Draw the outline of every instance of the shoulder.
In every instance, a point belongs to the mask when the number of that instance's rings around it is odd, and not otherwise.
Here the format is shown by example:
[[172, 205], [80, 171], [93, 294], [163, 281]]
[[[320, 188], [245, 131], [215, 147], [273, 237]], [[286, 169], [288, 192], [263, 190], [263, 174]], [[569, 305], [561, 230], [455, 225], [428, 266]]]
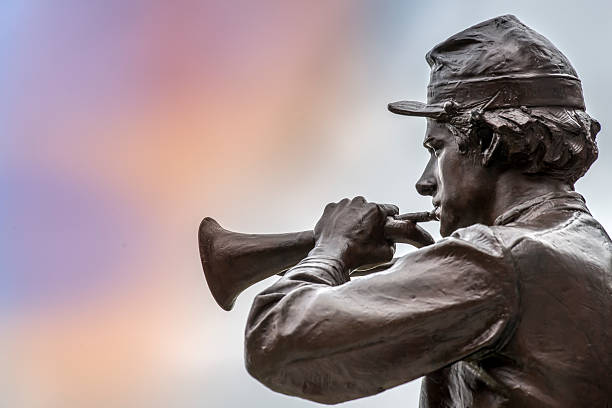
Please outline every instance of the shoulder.
[[411, 282], [420, 282], [419, 287], [433, 287], [438, 292], [445, 295], [445, 299], [455, 299], [459, 302], [475, 302], [485, 304], [491, 307], [495, 304], [499, 305], [498, 311], [507, 316], [514, 315], [518, 302], [518, 294], [517, 275], [512, 257], [499, 238], [494, 228], [482, 225], [474, 225], [458, 230], [451, 235], [431, 245], [412, 252], [397, 261], [391, 271], [404, 271], [410, 276]]
[[512, 258], [516, 268], [523, 274], [527, 270], [541, 273], [543, 269], [559, 270], [561, 269], [580, 274], [596, 265], [609, 263], [612, 242], [603, 227], [588, 212], [564, 212], [540, 217], [527, 223], [514, 223], [503, 226], [491, 227], [502, 245]]
[[[486, 226], [481, 224], [474, 224], [474, 225], [456, 230], [447, 240], [457, 240], [478, 247], [481, 251], [502, 256], [504, 252], [504, 244], [496, 230], [495, 227]], [[441, 243], [446, 240], [442, 240]]]
[[444, 274], [449, 278], [453, 276], [466, 278], [473, 282], [478, 281], [487, 282], [512, 280], [513, 272], [513, 262], [507, 249], [499, 238], [494, 228], [479, 224], [457, 230], [451, 235], [431, 245], [410, 253], [401, 259], [401, 263], [409, 264], [418, 263], [423, 267], [427, 265], [427, 269], [444, 269]]
[[536, 219], [532, 219], [527, 222], [514, 222], [506, 225], [487, 227], [495, 236], [501, 245], [513, 254], [520, 254], [526, 251], [529, 252], [544, 247], [556, 248], [559, 241], [578, 244], [596, 238], [601, 241], [609, 241], [609, 237], [598, 222], [588, 213], [574, 211], [558, 212], [542, 215]]
[[433, 244], [408, 254], [407, 257], [425, 258], [442, 255], [468, 261], [468, 260], [477, 261], [481, 259], [503, 258], [506, 253], [502, 239], [500, 240], [494, 228], [480, 224], [474, 224], [474, 225], [457, 230], [449, 236], [442, 239]]

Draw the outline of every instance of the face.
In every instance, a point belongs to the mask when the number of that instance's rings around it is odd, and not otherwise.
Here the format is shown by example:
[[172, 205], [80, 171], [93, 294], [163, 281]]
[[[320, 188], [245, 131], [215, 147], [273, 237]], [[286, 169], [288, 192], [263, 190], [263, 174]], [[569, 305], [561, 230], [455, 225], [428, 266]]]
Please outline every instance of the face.
[[490, 224], [489, 214], [494, 200], [495, 175], [491, 169], [482, 167], [480, 158], [470, 154], [461, 153], [454, 136], [444, 123], [429, 119], [424, 144], [430, 154], [430, 159], [422, 175], [416, 185], [417, 191], [422, 195], [432, 196], [432, 202], [440, 220], [440, 232], [442, 236], [448, 236], [457, 229], [477, 223]]

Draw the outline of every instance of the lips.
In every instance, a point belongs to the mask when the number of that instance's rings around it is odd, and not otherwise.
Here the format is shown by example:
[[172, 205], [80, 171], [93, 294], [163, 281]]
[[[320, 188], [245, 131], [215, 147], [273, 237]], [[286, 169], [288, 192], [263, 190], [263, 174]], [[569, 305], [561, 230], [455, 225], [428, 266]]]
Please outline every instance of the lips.
[[433, 201], [432, 203], [434, 208], [432, 212], [432, 214], [438, 219], [436, 220], [440, 220], [442, 209], [441, 211], [441, 206], [439, 202], [437, 201]]
[[433, 213], [437, 220], [440, 220], [441, 214], [441, 208], [438, 206], [434, 208]]

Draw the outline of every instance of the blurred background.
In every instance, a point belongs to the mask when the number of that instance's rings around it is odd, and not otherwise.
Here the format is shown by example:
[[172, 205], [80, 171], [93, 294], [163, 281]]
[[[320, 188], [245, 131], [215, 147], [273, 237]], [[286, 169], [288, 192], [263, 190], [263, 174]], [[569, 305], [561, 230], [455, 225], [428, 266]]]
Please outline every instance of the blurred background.
[[[404, 98], [425, 100], [429, 71], [423, 55], [437, 43], [472, 24], [510, 12], [547, 37], [567, 55], [582, 78], [588, 111], [601, 121], [600, 158], [577, 187], [598, 219], [612, 232], [610, 173], [612, 169], [612, 144], [609, 137], [611, 11], [607, 1], [280, 1], [4, 1], [0, 7], [0, 132], [0, 182], [2, 226], [0, 277], [0, 407], [310, 407], [317, 404], [273, 393], [249, 377], [243, 366], [242, 335], [252, 297], [274, 278], [245, 291], [230, 314], [215, 305], [202, 275], [195, 234], [203, 216], [212, 216], [228, 229], [244, 232], [286, 232], [313, 228], [326, 202], [361, 194], [375, 202], [396, 203], [402, 211], [430, 210], [430, 199], [417, 196], [413, 186], [428, 158], [421, 144], [426, 121], [387, 113], [386, 103]], [[347, 407], [418, 407], [418, 380], [376, 396], [343, 404]], [[438, 236], [434, 222], [426, 227]]]

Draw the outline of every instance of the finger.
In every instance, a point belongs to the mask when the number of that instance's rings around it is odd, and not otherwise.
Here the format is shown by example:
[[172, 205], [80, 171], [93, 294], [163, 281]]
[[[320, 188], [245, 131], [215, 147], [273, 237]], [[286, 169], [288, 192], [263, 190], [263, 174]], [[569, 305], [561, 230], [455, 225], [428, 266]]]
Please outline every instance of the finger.
[[[415, 226], [416, 238], [416, 242], [411, 244], [419, 248], [430, 245], [435, 243], [434, 239], [427, 231], [417, 224]], [[420, 246], [417, 245], [420, 244]]]
[[399, 209], [396, 205], [390, 204], [378, 204], [379, 207], [382, 213], [386, 216], [393, 216], [399, 214]]
[[390, 217], [386, 219], [384, 227], [384, 232], [385, 238], [391, 241], [396, 242], [402, 242], [406, 237], [410, 235], [410, 227], [406, 225], [409, 222], [400, 221]]
[[391, 218], [387, 218], [385, 225], [385, 237], [397, 243], [407, 243], [419, 248], [432, 244], [435, 242], [432, 236], [428, 232], [418, 225], [410, 221], [401, 221]]
[[355, 196], [352, 201], [359, 204], [362, 204], [367, 202], [363, 196]]

